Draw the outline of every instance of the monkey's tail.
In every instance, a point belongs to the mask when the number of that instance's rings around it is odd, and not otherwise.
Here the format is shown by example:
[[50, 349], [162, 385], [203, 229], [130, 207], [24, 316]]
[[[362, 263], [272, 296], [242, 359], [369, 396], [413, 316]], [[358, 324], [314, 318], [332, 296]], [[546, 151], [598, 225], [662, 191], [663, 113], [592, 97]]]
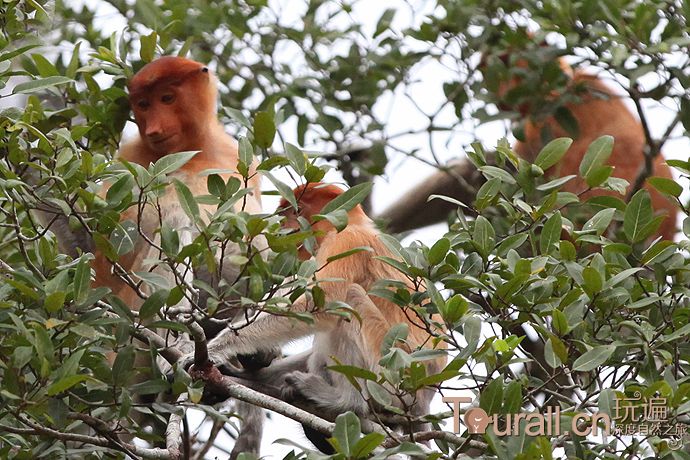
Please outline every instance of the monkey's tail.
[[441, 170], [437, 171], [411, 190], [377, 217], [383, 222], [388, 231], [396, 233], [415, 229], [443, 221], [453, 210], [457, 209], [457, 205], [440, 199], [428, 200], [431, 195], [441, 195], [448, 196], [468, 205], [475, 201], [477, 189], [486, 181], [480, 171], [466, 158], [461, 158], [448, 166], [448, 170]]
[[235, 401], [236, 413], [240, 416], [241, 420], [240, 431], [230, 455], [230, 460], [235, 460], [239, 454], [244, 452], [259, 455], [263, 429], [263, 424], [264, 418], [263, 409], [254, 405], [240, 401]]

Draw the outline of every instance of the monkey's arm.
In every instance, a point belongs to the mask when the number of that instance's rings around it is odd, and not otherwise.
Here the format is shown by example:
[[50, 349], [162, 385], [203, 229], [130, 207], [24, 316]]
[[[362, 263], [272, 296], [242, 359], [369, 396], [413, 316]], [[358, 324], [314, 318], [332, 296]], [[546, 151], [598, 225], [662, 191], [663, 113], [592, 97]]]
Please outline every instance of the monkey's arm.
[[[261, 313], [257, 318], [250, 323], [238, 329], [226, 328], [208, 342], [208, 352], [209, 358], [216, 366], [228, 365], [237, 354], [250, 355], [261, 350], [271, 350], [275, 347], [314, 333], [314, 325], [297, 319], [265, 313]], [[297, 312], [306, 312], [310, 303], [304, 295], [293, 304], [292, 311]], [[179, 363], [183, 368], [188, 368], [194, 361], [194, 354], [188, 354], [181, 359]]]
[[464, 203], [469, 204], [474, 201], [477, 189], [483, 184], [484, 179], [481, 173], [464, 157], [449, 165], [448, 170], [440, 170], [431, 175], [416, 187], [406, 193], [395, 203], [377, 217], [386, 222], [386, 228], [390, 231], [395, 233], [410, 230], [440, 222], [448, 216], [457, 206], [449, 202], [439, 199], [427, 200], [430, 195], [441, 195], [448, 196]]

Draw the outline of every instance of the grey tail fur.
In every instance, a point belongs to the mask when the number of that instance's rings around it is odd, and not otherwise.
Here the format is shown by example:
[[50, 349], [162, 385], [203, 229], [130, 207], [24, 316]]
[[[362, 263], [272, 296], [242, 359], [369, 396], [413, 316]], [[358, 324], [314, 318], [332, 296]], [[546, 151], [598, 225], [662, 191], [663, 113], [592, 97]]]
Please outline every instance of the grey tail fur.
[[263, 420], [264, 418], [263, 409], [254, 405], [240, 401], [236, 401], [236, 413], [241, 417], [240, 426], [240, 431], [230, 455], [230, 460], [235, 460], [239, 454], [244, 452], [259, 455], [263, 428]]

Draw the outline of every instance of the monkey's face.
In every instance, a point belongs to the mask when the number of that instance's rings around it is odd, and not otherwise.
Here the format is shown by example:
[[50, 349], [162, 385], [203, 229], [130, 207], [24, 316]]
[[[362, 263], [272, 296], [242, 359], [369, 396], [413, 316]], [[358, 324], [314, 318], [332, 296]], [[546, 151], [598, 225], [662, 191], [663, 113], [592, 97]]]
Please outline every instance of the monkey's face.
[[128, 85], [130, 92], [129, 100], [142, 140], [149, 149], [161, 156], [185, 150], [202, 150], [207, 139], [207, 129], [216, 119], [216, 91], [214, 82], [208, 68], [199, 63], [182, 58], [164, 57], [150, 63], [134, 76]]
[[[279, 213], [284, 219], [281, 226], [286, 229], [291, 230], [291, 233], [300, 231], [302, 228], [300, 224], [300, 217], [303, 217], [303, 221], [311, 224], [311, 216], [305, 213], [305, 208], [301, 205], [297, 211], [285, 200], [281, 200], [279, 208], [284, 210]], [[303, 243], [297, 247], [298, 257], [302, 261], [310, 259], [312, 255], [307, 249]]]
[[[299, 207], [295, 209], [284, 199], [282, 199], [279, 206], [280, 211], [279, 215], [285, 217], [281, 227], [295, 231], [300, 231], [303, 227], [300, 222], [311, 225], [311, 230], [315, 232], [316, 245], [315, 250], [318, 250], [318, 247], [326, 234], [335, 228], [326, 220], [319, 220], [314, 223], [314, 216], [321, 213], [324, 207], [333, 199], [343, 192], [339, 189], [331, 185], [319, 184], [310, 184], [306, 187], [302, 186], [297, 188], [293, 191]], [[312, 255], [303, 244], [298, 247], [298, 255], [301, 260], [308, 260]]]
[[168, 84], [155, 86], [149, 93], [139, 95], [131, 100], [132, 107], [137, 125], [142, 139], [149, 148], [157, 154], [164, 155], [187, 149], [188, 134], [194, 126], [194, 120], [190, 118], [190, 114], [183, 111], [185, 98], [181, 95], [180, 86]]

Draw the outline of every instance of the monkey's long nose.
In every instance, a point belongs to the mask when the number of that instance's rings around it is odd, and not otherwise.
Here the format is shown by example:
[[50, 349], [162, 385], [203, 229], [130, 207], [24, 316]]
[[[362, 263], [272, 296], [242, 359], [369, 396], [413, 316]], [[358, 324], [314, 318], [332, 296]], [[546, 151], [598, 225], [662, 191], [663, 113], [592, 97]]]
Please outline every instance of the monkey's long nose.
[[162, 130], [157, 128], [155, 129], [151, 129], [147, 128], [145, 134], [146, 137], [150, 140], [155, 142], [156, 141], [163, 138], [163, 134]]
[[146, 124], [145, 132], [145, 136], [151, 140], [154, 141], [164, 137], [164, 131], [162, 128], [161, 124], [151, 120]]

